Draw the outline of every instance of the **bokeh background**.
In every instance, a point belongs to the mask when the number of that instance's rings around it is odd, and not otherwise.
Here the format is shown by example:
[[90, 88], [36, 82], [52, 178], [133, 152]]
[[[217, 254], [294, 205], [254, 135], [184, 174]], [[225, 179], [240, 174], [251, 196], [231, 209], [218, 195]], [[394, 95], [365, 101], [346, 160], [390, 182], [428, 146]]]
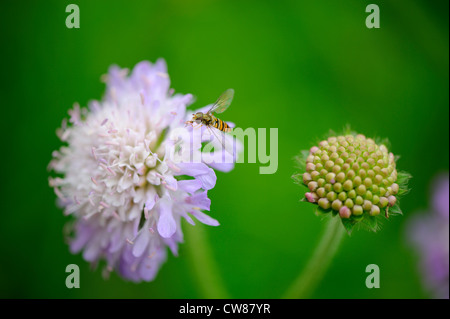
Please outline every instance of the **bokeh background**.
[[[203, 227], [218, 266], [218, 271], [230, 295], [237, 298], [279, 298], [301, 270], [314, 248], [324, 225], [313, 213], [313, 206], [298, 202], [305, 191], [293, 183], [291, 176], [295, 171], [293, 157], [302, 149], [307, 149], [330, 129], [338, 131], [348, 124], [355, 130], [369, 136], [389, 137], [393, 153], [401, 155], [397, 168], [412, 173], [411, 192], [401, 201], [405, 217], [392, 218], [378, 234], [360, 231], [345, 240], [328, 273], [314, 294], [313, 298], [427, 298], [419, 277], [416, 255], [405, 239], [405, 229], [409, 218], [430, 205], [430, 181], [449, 168], [449, 128], [448, 1], [366, 1], [362, 0], [346, 1], [83, 1], [1, 1], [0, 13], [1, 101], [1, 134], [3, 149], [1, 159], [0, 298], [204, 298], [193, 274], [188, 248], [189, 236], [181, 247], [179, 257], [170, 256], [154, 282], [137, 284], [126, 282], [113, 273], [109, 281], [102, 278], [100, 269], [91, 269], [81, 256], [70, 254], [63, 238], [63, 227], [67, 219], [55, 204], [55, 195], [48, 185], [48, 166], [52, 151], [62, 146], [54, 132], [75, 101], [85, 106], [90, 99], [101, 99], [105, 86], [99, 79], [112, 63], [129, 69], [142, 60], [166, 59], [173, 88], [179, 92], [193, 94], [198, 98], [192, 109], [211, 103], [227, 88], [233, 87], [236, 92], [233, 104], [223, 117], [242, 127], [279, 128], [279, 166], [275, 175], [259, 175], [259, 164], [240, 164], [230, 173], [218, 173], [218, 183], [211, 193], [212, 216], [221, 222], [220, 228]], [[365, 267], [373, 262], [381, 268], [381, 289], [365, 288]], [[366, 7], [371, 2], [380, 6], [381, 29], [369, 29], [365, 27]], [[81, 273], [81, 289], [67, 289], [65, 267], [72, 263], [79, 264]], [[80, 29], [67, 29], [65, 7], [73, 2], [80, 7]]]

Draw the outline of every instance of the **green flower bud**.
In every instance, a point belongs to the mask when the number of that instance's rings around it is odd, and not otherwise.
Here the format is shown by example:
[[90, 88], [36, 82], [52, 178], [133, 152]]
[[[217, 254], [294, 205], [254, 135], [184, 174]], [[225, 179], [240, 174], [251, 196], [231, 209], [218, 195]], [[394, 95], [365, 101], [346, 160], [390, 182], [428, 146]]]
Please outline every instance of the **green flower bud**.
[[364, 195], [366, 193], [366, 189], [365, 185], [359, 185], [356, 190], [357, 194], [360, 195]]
[[362, 206], [358, 205], [355, 205], [352, 210], [353, 215], [358, 216], [362, 215], [363, 214], [363, 210]]
[[348, 197], [353, 199], [356, 198], [356, 191], [353, 189], [347, 193]]
[[342, 201], [343, 203], [347, 198], [347, 193], [345, 192], [340, 192], [338, 196], [338, 199]]
[[337, 199], [337, 194], [335, 192], [331, 191], [332, 192], [329, 192], [326, 196], [327, 199], [331, 202]]
[[394, 182], [391, 186], [393, 194], [396, 195], [399, 191], [399, 185], [395, 183]]
[[361, 196], [357, 196], [354, 201], [355, 204], [358, 205], [362, 205], [364, 201], [364, 200]]
[[327, 182], [334, 184], [335, 182], [335, 180], [336, 174], [332, 173], [327, 173], [325, 178]]
[[332, 167], [333, 169], [334, 163], [334, 162], [330, 160], [329, 160], [327, 161], [326, 162], [324, 168], [328, 170], [329, 171], [331, 171]]
[[318, 171], [314, 171], [310, 173], [310, 175], [313, 181], [314, 180], [318, 180], [320, 177], [320, 173]]
[[357, 186], [361, 185], [362, 181], [360, 176], [356, 176], [353, 180], [353, 183], [355, 187], [359, 187]]
[[346, 176], [344, 172], [341, 172], [337, 174], [335, 180], [336, 178], [336, 181], [340, 183], [344, 182]]
[[324, 187], [319, 187], [321, 188], [318, 188], [316, 192], [319, 197], [322, 198], [326, 196], [326, 192]]
[[318, 183], [314, 181], [312, 181], [308, 183], [308, 187], [311, 192], [315, 192], [313, 191], [317, 190], [318, 186]]
[[372, 185], [372, 190], [373, 194], [379, 194], [379, 187], [376, 185]]
[[389, 198], [384, 197], [380, 197], [380, 201], [379, 205], [383, 208], [387, 206], [389, 202], [388, 199]]
[[321, 208], [325, 209], [329, 209], [331, 205], [328, 199], [326, 198], [321, 198], [318, 200], [318, 204]]
[[354, 170], [349, 170], [347, 173], [347, 180], [350, 180], [351, 181], [356, 175]]
[[[304, 195], [308, 201], [317, 205], [324, 210], [332, 210], [339, 213], [339, 217], [350, 222], [349, 227], [369, 216], [379, 216], [382, 209], [386, 209], [386, 216], [388, 216], [388, 210], [392, 207], [394, 213], [400, 209], [396, 205], [397, 199], [396, 195], [404, 193], [404, 174], [402, 180], [397, 180], [399, 174], [396, 169], [395, 156], [389, 152], [386, 146], [382, 144], [376, 144], [373, 140], [361, 135], [347, 134], [349, 135], [332, 136], [313, 147], [303, 156], [305, 171], [296, 175], [296, 181], [302, 180], [310, 191]], [[375, 228], [374, 220], [370, 219], [367, 224]]]
[[338, 199], [337, 199], [333, 201], [331, 205], [332, 209], [336, 211], [339, 211], [340, 209], [343, 205], [342, 201], [341, 201]]
[[340, 193], [343, 189], [343, 187], [341, 183], [335, 183], [333, 186], [334, 191], [338, 193]]
[[347, 191], [347, 192], [352, 190], [353, 188], [353, 182], [350, 180], [346, 180], [343, 185], [344, 190]]
[[303, 182], [304, 184], [308, 184], [312, 179], [311, 175], [308, 173], [304, 173], [303, 176]]
[[370, 215], [372, 216], [376, 216], [380, 214], [380, 208], [378, 206], [374, 205], [373, 204], [370, 211]]
[[371, 201], [369, 200], [364, 200], [363, 207], [364, 210], [366, 211], [370, 211], [372, 207], [373, 206]]
[[319, 187], [323, 187], [326, 183], [325, 179], [321, 178], [320, 177], [317, 181], [317, 183]]
[[392, 195], [388, 197], [388, 200], [389, 206], [392, 206], [390, 207], [394, 206], [397, 200], [395, 196]]
[[368, 177], [364, 179], [364, 185], [366, 188], [370, 188], [372, 185], [372, 179]]
[[380, 197], [377, 195], [373, 195], [372, 203], [375, 205], [377, 205], [380, 201]]
[[352, 208], [354, 205], [353, 201], [349, 198], [345, 201], [344, 205], [348, 207], [348, 208]]
[[334, 165], [332, 168], [332, 172], [336, 174], [337, 174], [342, 170], [341, 166], [337, 165]]
[[307, 172], [311, 172], [315, 170], [316, 169], [316, 165], [314, 163], [310, 162], [306, 164], [306, 170]]

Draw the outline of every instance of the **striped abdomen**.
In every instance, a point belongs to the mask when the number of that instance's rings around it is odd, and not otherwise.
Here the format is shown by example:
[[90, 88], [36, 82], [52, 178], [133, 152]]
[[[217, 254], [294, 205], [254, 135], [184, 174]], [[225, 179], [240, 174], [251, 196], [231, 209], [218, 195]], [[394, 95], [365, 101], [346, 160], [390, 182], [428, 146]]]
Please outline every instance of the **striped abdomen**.
[[230, 132], [231, 130], [231, 129], [228, 125], [228, 124], [221, 120], [217, 118], [214, 118], [212, 126], [220, 130], [221, 131], [226, 132]]

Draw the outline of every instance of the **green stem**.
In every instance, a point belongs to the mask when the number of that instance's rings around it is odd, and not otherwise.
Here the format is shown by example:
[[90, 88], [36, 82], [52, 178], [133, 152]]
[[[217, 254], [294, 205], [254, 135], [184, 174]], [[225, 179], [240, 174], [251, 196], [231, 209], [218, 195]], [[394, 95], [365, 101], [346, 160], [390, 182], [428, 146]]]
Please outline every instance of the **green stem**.
[[283, 298], [290, 299], [297, 299], [309, 298], [325, 274], [332, 260], [338, 249], [339, 245], [344, 237], [345, 230], [340, 220], [339, 215], [331, 218], [311, 258], [304, 269], [286, 292]]
[[209, 244], [205, 230], [202, 224], [194, 226], [190, 225], [185, 225], [184, 229], [188, 239], [186, 239], [188, 252], [190, 256], [190, 263], [195, 276], [196, 281], [199, 285], [203, 298], [212, 299], [226, 299], [230, 298], [224, 286], [222, 279], [219, 274], [217, 265], [212, 255], [212, 250]]

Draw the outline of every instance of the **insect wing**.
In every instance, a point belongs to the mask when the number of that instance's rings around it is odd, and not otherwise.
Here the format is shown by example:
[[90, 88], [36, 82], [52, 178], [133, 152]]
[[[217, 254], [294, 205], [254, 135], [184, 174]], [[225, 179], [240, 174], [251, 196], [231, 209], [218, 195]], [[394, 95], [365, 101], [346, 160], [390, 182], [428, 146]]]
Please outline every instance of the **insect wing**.
[[221, 95], [208, 112], [209, 113], [215, 112], [216, 113], [223, 113], [230, 105], [232, 101], [234, 94], [234, 90], [232, 89], [228, 89]]

